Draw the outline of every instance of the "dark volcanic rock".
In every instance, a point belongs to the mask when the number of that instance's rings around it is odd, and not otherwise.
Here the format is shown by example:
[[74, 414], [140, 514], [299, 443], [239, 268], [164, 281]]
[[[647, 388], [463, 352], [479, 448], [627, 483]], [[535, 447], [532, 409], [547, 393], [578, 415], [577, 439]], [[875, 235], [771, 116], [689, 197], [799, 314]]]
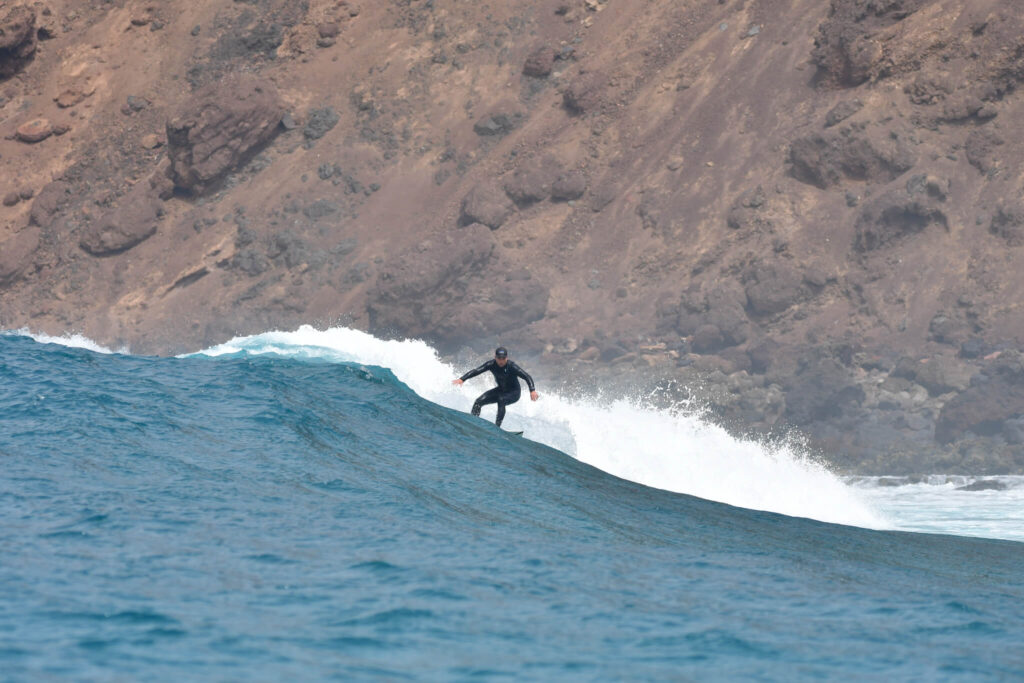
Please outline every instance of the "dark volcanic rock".
[[583, 196], [586, 191], [587, 183], [586, 177], [582, 171], [578, 170], [569, 170], [559, 175], [555, 180], [552, 186], [551, 197], [552, 201], [569, 201], [577, 199]]
[[87, 252], [95, 256], [109, 256], [128, 250], [153, 235], [157, 229], [162, 210], [158, 198], [147, 183], [139, 183], [119, 201], [119, 205], [97, 220], [84, 230], [80, 240], [80, 246]]
[[371, 329], [381, 334], [413, 336], [430, 340], [449, 350], [469, 340], [502, 333], [542, 318], [546, 311], [549, 294], [548, 288], [534, 279], [504, 272], [493, 261], [494, 237], [486, 226], [473, 224], [437, 243], [426, 243], [386, 262], [382, 267], [376, 283], [368, 291], [368, 307]]
[[904, 135], [895, 130], [880, 127], [866, 128], [853, 126], [822, 134], [813, 134], [798, 139], [791, 144], [789, 157], [794, 177], [803, 182], [825, 189], [840, 183], [844, 178], [870, 182], [889, 182], [913, 167], [916, 162], [916, 155], [911, 144]]
[[483, 224], [494, 230], [498, 229], [515, 209], [503, 190], [494, 181], [479, 184], [470, 190], [462, 202], [460, 218], [460, 225]]
[[526, 58], [523, 68], [523, 74], [531, 77], [542, 78], [547, 76], [551, 73], [556, 56], [555, 50], [549, 47], [544, 46], [536, 49]]
[[948, 443], [965, 437], [968, 431], [981, 436], [999, 434], [1004, 428], [1004, 423], [1008, 420], [1024, 416], [1024, 363], [1019, 352], [1004, 352], [998, 359], [986, 367], [972, 379], [970, 388], [954, 397], [943, 406], [936, 423], [935, 438], [939, 443]]
[[522, 207], [545, 200], [551, 195], [554, 182], [559, 176], [561, 169], [558, 163], [555, 159], [546, 156], [541, 158], [528, 160], [516, 169], [505, 182], [504, 187], [506, 193], [517, 205]]
[[32, 258], [39, 245], [40, 232], [38, 228], [30, 227], [20, 231], [0, 244], [0, 286], [7, 286], [21, 279], [26, 273], [32, 263]]
[[878, 31], [903, 19], [932, 0], [832, 0], [829, 16], [819, 28], [811, 58], [819, 68], [819, 78], [822, 82], [842, 87], [858, 86], [879, 73], [883, 55], [882, 44], [873, 37]]
[[303, 131], [304, 137], [309, 140], [317, 140], [321, 138], [328, 132], [336, 126], [340, 118], [333, 108], [329, 107], [316, 109], [311, 111]]
[[588, 113], [597, 109], [601, 106], [608, 83], [608, 79], [606, 75], [600, 72], [587, 72], [576, 77], [563, 92], [563, 104], [570, 113], [577, 115]]
[[763, 188], [759, 185], [742, 193], [731, 206], [727, 215], [727, 225], [733, 229], [756, 228], [762, 228], [770, 226], [771, 222], [762, 216], [766, 203], [766, 198]]
[[802, 274], [793, 266], [784, 262], [773, 262], [761, 264], [752, 269], [747, 278], [748, 282], [745, 289], [747, 300], [747, 310], [754, 315], [771, 315], [783, 312], [792, 306], [809, 293], [804, 283]]
[[796, 375], [785, 379], [786, 399], [786, 417], [792, 424], [800, 426], [841, 416], [846, 412], [859, 406], [865, 398], [864, 390], [852, 380], [847, 370], [834, 358], [812, 354], [811, 358], [803, 360]]
[[[747, 300], [745, 291], [739, 283], [732, 281], [723, 281], [716, 284], [704, 295], [687, 292], [682, 295], [676, 325], [676, 329], [681, 336], [694, 336], [694, 350], [701, 353], [708, 353], [724, 348], [739, 345], [746, 341], [749, 336], [750, 322], [745, 312]], [[695, 339], [700, 332], [700, 340]]]
[[1014, 202], [999, 206], [991, 220], [989, 232], [1002, 238], [1011, 246], [1019, 246], [1024, 244], [1024, 203]]
[[30, 224], [45, 228], [49, 226], [57, 213], [67, 202], [70, 198], [71, 185], [62, 181], [53, 181], [45, 186], [35, 198], [30, 213]]
[[23, 5], [8, 8], [5, 13], [0, 7], [0, 67], [0, 79], [8, 78], [19, 72], [33, 56], [35, 52], [37, 38], [35, 29], [36, 17], [35, 12]]
[[980, 129], [972, 132], [967, 138], [964, 149], [968, 161], [983, 174], [988, 174], [997, 169], [999, 164], [996, 154], [997, 149], [1004, 144], [1004, 140], [997, 134], [987, 129]]
[[853, 99], [841, 102], [834, 107], [827, 113], [825, 121], [825, 127], [828, 128], [835, 126], [857, 113], [864, 107], [863, 102], [859, 99]]
[[889, 245], [905, 237], [922, 232], [931, 225], [939, 225], [948, 230], [948, 221], [941, 200], [929, 193], [919, 193], [911, 194], [901, 190], [892, 190], [865, 206], [857, 221], [856, 248], [862, 252], [878, 249]]
[[172, 165], [172, 178], [179, 189], [192, 193], [201, 194], [208, 191], [226, 174], [244, 162], [275, 135], [285, 110], [271, 82], [251, 77], [230, 77], [201, 88], [167, 124], [168, 155]]

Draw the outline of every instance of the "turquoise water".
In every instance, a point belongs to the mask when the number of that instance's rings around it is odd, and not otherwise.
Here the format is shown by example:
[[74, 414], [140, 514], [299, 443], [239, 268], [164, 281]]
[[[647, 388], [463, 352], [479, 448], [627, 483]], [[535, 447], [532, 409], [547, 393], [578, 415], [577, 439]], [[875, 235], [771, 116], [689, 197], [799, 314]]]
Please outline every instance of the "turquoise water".
[[270, 354], [153, 359], [44, 344], [22, 336], [0, 336], [0, 587], [0, 678], [7, 680], [464, 680], [886, 679], [927, 680], [1010, 679], [1024, 677], [1024, 543], [867, 529], [735, 507], [620, 479], [549, 446], [499, 432], [486, 422], [420, 397], [388, 369], [365, 364]]

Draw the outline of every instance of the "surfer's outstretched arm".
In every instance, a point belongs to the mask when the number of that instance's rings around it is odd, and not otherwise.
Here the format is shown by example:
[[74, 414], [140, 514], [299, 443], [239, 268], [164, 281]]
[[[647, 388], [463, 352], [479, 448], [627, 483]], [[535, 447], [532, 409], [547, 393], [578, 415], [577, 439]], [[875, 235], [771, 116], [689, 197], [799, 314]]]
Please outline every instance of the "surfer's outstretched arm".
[[465, 373], [457, 379], [453, 380], [453, 384], [460, 385], [465, 381], [479, 375], [488, 370], [493, 361], [487, 361], [478, 367]]

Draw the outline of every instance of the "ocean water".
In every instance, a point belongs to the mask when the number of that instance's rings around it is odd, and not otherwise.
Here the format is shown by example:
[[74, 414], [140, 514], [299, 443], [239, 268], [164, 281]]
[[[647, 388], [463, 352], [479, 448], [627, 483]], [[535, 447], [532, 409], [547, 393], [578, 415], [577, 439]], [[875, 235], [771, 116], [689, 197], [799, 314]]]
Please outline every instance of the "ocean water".
[[843, 480], [791, 449], [736, 440], [695, 418], [651, 410], [632, 403], [568, 400], [550, 394], [512, 406], [505, 427], [526, 432], [516, 437], [466, 413], [484, 378], [457, 389], [449, 384], [457, 373], [421, 342], [385, 342], [353, 330], [302, 330], [244, 338], [182, 358], [150, 358], [107, 352], [86, 340], [0, 335], [0, 680], [684, 680], [688, 679], [1005, 680], [1024, 677], [1024, 543], [1019, 542], [1021, 485], [1007, 478], [999, 490], [957, 491], [964, 481]]

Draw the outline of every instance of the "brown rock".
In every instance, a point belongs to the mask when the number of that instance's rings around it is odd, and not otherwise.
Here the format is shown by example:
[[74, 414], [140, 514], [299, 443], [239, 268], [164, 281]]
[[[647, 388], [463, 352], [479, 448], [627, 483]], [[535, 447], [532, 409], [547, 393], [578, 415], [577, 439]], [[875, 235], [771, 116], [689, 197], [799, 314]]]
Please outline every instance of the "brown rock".
[[494, 181], [479, 184], [471, 189], [462, 202], [459, 225], [483, 224], [494, 230], [498, 229], [507, 219], [514, 210], [514, 207], [503, 191]]
[[1024, 413], [1024, 368], [1019, 352], [1006, 352], [997, 360], [986, 367], [970, 381], [970, 387], [943, 405], [936, 423], [935, 438], [939, 443], [947, 443], [964, 437], [968, 431], [978, 435], [997, 435], [1004, 429], [1004, 423]]
[[151, 236], [156, 232], [162, 211], [156, 196], [148, 183], [138, 183], [122, 198], [117, 206], [85, 229], [80, 240], [80, 246], [87, 252], [95, 256], [108, 256], [123, 252], [135, 246]]
[[155, 149], [163, 145], [163, 141], [157, 134], [150, 134], [143, 136], [140, 142], [141, 146], [146, 149]]
[[16, 205], [21, 199], [20, 195], [16, 192], [10, 192], [3, 196], [2, 201], [3, 205], [8, 207]]
[[602, 72], [589, 72], [580, 75], [572, 81], [563, 93], [563, 104], [570, 113], [577, 115], [587, 113], [598, 109], [603, 102], [608, 79]]
[[73, 107], [84, 99], [87, 96], [79, 90], [73, 89], [68, 89], [60, 93], [54, 100], [59, 108], [66, 108]]
[[9, 286], [23, 277], [31, 263], [32, 257], [39, 245], [39, 230], [35, 228], [27, 228], [17, 233], [0, 244], [0, 286]]
[[335, 38], [339, 35], [340, 27], [337, 23], [331, 22], [325, 22], [318, 25], [317, 28], [318, 34], [320, 38]]
[[0, 78], [7, 78], [17, 73], [34, 55], [36, 44], [35, 13], [27, 7], [20, 5], [12, 7], [0, 16]]
[[796, 140], [791, 145], [790, 154], [793, 176], [802, 182], [826, 189], [841, 182], [843, 178], [871, 182], [889, 182], [913, 167], [917, 159], [912, 145], [906, 136], [897, 130], [880, 126], [868, 129], [851, 127], [823, 134], [812, 134]]
[[69, 197], [71, 188], [68, 183], [61, 181], [54, 181], [44, 186], [34, 201], [30, 213], [30, 224], [39, 226], [43, 228], [49, 227], [54, 217]]
[[548, 76], [552, 70], [556, 55], [555, 50], [546, 46], [535, 49], [527, 58], [523, 67], [523, 74], [527, 76], [541, 78]]
[[16, 135], [19, 140], [29, 143], [34, 143], [42, 141], [54, 133], [53, 125], [46, 118], [38, 118], [27, 122], [18, 127], [16, 131]]
[[568, 201], [577, 199], [583, 196], [587, 187], [587, 182], [586, 177], [582, 171], [578, 170], [570, 170], [559, 175], [555, 180], [552, 186], [551, 193], [551, 199], [554, 201]]
[[925, 193], [911, 193], [901, 190], [893, 190], [879, 197], [864, 207], [856, 223], [856, 247], [859, 251], [866, 252], [884, 247], [904, 238], [921, 232], [930, 226], [937, 225], [948, 230], [948, 220], [940, 198], [934, 195]]
[[551, 194], [552, 186], [560, 171], [557, 160], [546, 156], [539, 159], [532, 159], [526, 162], [516, 169], [506, 181], [504, 187], [507, 195], [519, 206], [524, 206], [547, 199]]
[[276, 134], [285, 111], [273, 84], [266, 80], [248, 76], [236, 76], [212, 83], [200, 89], [167, 124], [168, 155], [172, 165], [172, 177], [176, 186], [187, 192], [201, 194], [211, 189], [224, 175], [247, 159]]

